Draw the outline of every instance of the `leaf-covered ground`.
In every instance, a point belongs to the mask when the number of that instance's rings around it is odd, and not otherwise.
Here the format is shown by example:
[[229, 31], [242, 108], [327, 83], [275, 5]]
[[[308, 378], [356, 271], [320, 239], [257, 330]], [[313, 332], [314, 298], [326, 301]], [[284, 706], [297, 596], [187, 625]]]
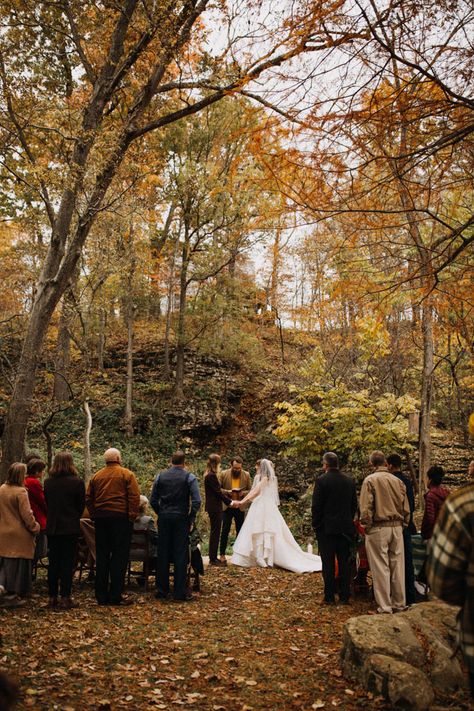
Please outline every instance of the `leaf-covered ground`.
[[19, 708], [75, 710], [82, 709], [171, 709], [186, 707], [199, 710], [304, 709], [385, 709], [385, 704], [341, 676], [338, 659], [344, 622], [350, 616], [366, 612], [372, 606], [369, 601], [359, 601], [350, 606], [325, 607], [320, 605], [322, 582], [319, 574], [299, 576], [280, 570], [226, 568], [209, 570], [203, 579], [203, 593], [189, 604], [156, 601], [152, 593], [136, 593], [136, 604], [127, 608], [96, 607], [91, 586], [75, 584], [75, 596], [82, 606], [78, 610], [55, 612], [42, 608], [46, 601], [44, 581], [39, 581], [35, 589], [45, 593], [33, 597], [26, 608], [0, 611], [1, 646], [0, 655], [1, 667], [19, 678], [23, 694]]

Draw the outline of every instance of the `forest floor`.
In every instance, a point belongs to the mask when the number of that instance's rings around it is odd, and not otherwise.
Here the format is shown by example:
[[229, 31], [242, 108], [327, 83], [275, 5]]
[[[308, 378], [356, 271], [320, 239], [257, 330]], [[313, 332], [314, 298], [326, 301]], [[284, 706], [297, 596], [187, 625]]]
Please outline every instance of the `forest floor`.
[[[44, 609], [46, 591], [44, 579], [37, 582], [35, 594], [26, 608], [0, 611], [0, 667], [19, 679], [23, 696], [18, 709], [76, 711], [83, 709], [175, 709], [181, 707], [205, 711], [248, 711], [260, 709], [387, 709], [386, 705], [343, 677], [339, 667], [339, 654], [344, 623], [351, 616], [367, 612], [372, 606], [369, 600], [358, 601], [349, 607], [325, 607], [320, 605], [322, 586], [321, 574], [298, 576], [281, 570], [211, 569], [203, 579], [203, 593], [190, 603], [161, 602], [154, 599], [153, 592], [136, 593], [136, 605], [124, 608], [96, 607], [91, 584], [75, 584], [75, 597], [80, 603], [80, 609], [59, 613]], [[449, 707], [457, 702], [455, 698], [437, 699]], [[458, 702], [456, 708], [467, 708]]]

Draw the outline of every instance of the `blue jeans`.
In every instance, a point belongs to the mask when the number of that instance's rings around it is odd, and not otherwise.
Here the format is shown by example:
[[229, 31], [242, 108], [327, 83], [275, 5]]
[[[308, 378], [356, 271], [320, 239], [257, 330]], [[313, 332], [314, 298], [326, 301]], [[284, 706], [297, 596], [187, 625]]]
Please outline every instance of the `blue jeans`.
[[189, 517], [178, 514], [171, 514], [161, 513], [158, 517], [158, 533], [156, 578], [157, 594], [164, 597], [169, 593], [169, 575], [170, 563], [174, 563], [174, 583], [173, 598], [182, 601], [186, 596], [186, 583], [189, 552]]

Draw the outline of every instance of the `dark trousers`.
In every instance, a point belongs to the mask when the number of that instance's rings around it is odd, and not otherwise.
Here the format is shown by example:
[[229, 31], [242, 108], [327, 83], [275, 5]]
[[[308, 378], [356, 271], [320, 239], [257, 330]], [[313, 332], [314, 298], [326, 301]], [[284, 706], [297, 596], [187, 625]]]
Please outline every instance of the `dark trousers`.
[[125, 517], [111, 517], [109, 518], [99, 518], [95, 519], [96, 566], [95, 592], [97, 601], [101, 604], [121, 602], [127, 566], [128, 562], [133, 524]]
[[474, 671], [469, 671], [470, 688], [471, 692], [471, 696], [474, 700]]
[[235, 521], [236, 535], [239, 533], [244, 521], [245, 515], [242, 510], [235, 508], [227, 508], [223, 513], [223, 517], [222, 530], [220, 542], [220, 555], [225, 555], [231, 526], [233, 520]]
[[324, 600], [332, 603], [335, 599], [336, 588], [335, 569], [335, 559], [337, 558], [339, 573], [338, 572], [339, 588], [339, 597], [341, 601], [348, 601], [350, 594], [350, 557], [351, 543], [349, 538], [343, 534], [326, 534], [318, 531], [317, 536], [319, 551], [322, 561], [322, 572], [324, 584]]
[[209, 557], [210, 561], [215, 561], [218, 556], [218, 549], [221, 530], [222, 524], [223, 513], [222, 510], [215, 512], [208, 512], [210, 523], [209, 552]]
[[414, 604], [416, 600], [415, 591], [415, 579], [413, 563], [412, 545], [411, 534], [408, 528], [403, 529], [404, 552], [405, 560], [405, 582], [406, 604], [409, 605]]
[[57, 597], [59, 589], [61, 597], [71, 597], [72, 583], [76, 560], [77, 545], [78, 535], [48, 535], [48, 588], [50, 597]]
[[174, 563], [174, 583], [173, 598], [179, 600], [186, 599], [186, 583], [189, 552], [189, 521], [187, 516], [172, 514], [160, 514], [158, 518], [158, 533], [156, 579], [157, 594], [164, 597], [169, 593], [169, 576], [170, 562]]

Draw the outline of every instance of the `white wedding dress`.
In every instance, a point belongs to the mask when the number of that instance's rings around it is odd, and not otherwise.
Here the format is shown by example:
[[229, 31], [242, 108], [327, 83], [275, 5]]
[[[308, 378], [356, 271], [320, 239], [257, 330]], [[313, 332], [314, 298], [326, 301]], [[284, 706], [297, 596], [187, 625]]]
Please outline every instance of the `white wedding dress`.
[[[262, 460], [260, 470], [272, 471], [270, 475], [257, 474], [252, 489], [242, 502], [252, 501], [251, 505], [233, 548], [232, 563], [244, 567], [270, 567], [277, 566], [296, 573], [317, 572], [322, 570], [321, 557], [305, 552], [299, 547], [279, 510], [278, 484], [270, 460]], [[266, 466], [267, 461], [270, 467]]]

